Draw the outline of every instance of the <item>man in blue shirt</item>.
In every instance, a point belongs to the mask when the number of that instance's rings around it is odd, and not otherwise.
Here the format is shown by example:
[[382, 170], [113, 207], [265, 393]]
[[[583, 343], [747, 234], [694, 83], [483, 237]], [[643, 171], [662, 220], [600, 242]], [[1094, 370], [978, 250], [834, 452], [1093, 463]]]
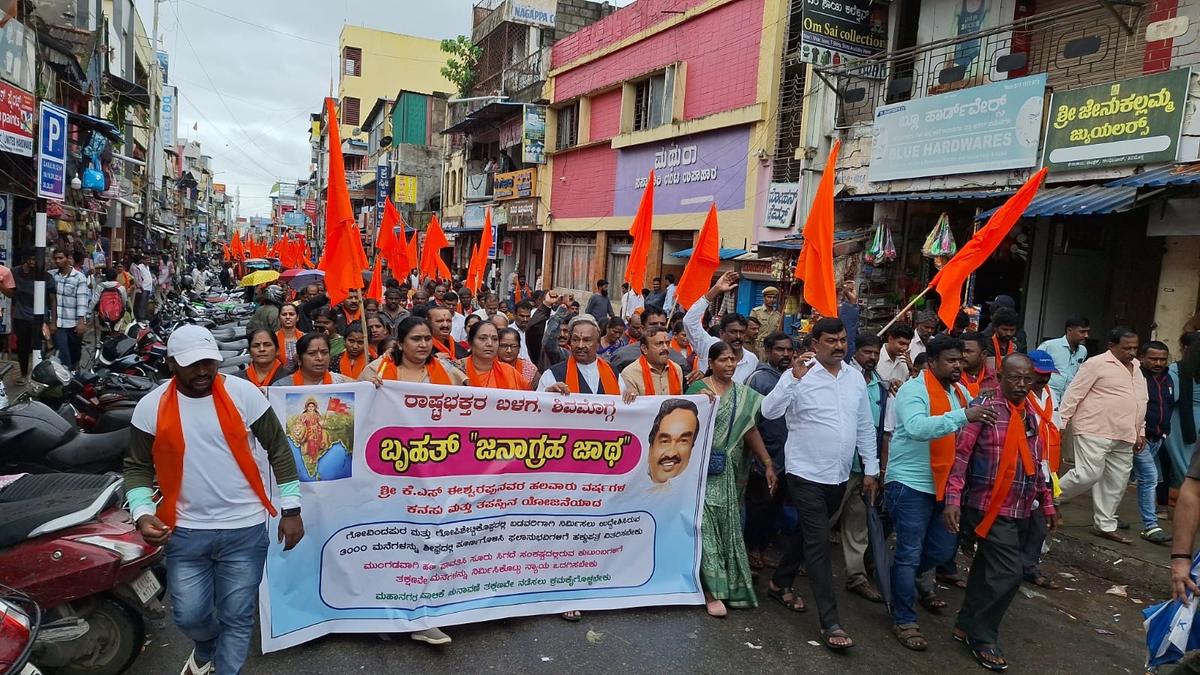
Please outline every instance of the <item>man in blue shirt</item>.
[[905, 647], [919, 651], [929, 647], [916, 622], [914, 593], [925, 608], [932, 611], [946, 607], [946, 602], [936, 597], [932, 581], [924, 573], [953, 558], [958, 538], [943, 525], [944, 492], [954, 454], [954, 435], [969, 422], [994, 422], [996, 412], [980, 406], [967, 407], [968, 393], [961, 383], [963, 340], [939, 335], [927, 343], [928, 368], [922, 375], [904, 383], [897, 392], [894, 402], [896, 412], [895, 431], [889, 445], [884, 488], [885, 503], [895, 526], [897, 547], [891, 570], [893, 632]]
[[[746, 490], [746, 510], [745, 541], [751, 568], [756, 570], [766, 566], [765, 553], [775, 532], [775, 523], [787, 499], [787, 490], [777, 489], [773, 495], [766, 485], [765, 468], [755, 457], [752, 462]], [[760, 363], [747, 379], [745, 385], [765, 396], [770, 393], [778, 383], [783, 371], [791, 368], [794, 351], [794, 345], [791, 337], [781, 332], [774, 332], [763, 339], [766, 361]], [[772, 420], [763, 419], [758, 423], [758, 428], [765, 447], [772, 460], [772, 469], [781, 480], [784, 474], [785, 446], [788, 435], [786, 419], [780, 418]]]
[[1068, 385], [1075, 376], [1080, 366], [1089, 357], [1085, 343], [1090, 334], [1090, 321], [1084, 317], [1067, 318], [1065, 325], [1065, 336], [1045, 341], [1037, 348], [1050, 354], [1059, 373], [1052, 374], [1049, 386], [1056, 402], [1061, 402]]

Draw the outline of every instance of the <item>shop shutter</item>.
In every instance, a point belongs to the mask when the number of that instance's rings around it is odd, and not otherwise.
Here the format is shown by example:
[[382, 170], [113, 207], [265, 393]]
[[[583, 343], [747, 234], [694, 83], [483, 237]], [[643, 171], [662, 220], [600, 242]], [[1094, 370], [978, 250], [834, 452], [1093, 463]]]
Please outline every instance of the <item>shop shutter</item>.
[[400, 101], [395, 105], [395, 111], [393, 121], [393, 132], [396, 137], [395, 142], [399, 144], [427, 145], [427, 103], [424, 95], [406, 92], [401, 95]]

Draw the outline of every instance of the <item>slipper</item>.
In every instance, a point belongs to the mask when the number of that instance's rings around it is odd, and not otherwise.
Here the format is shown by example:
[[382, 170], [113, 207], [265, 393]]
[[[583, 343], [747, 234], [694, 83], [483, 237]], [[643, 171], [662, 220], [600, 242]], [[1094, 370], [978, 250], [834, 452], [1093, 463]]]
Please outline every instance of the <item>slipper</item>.
[[934, 593], [931, 593], [920, 596], [917, 601], [927, 610], [936, 613], [940, 613], [940, 610], [945, 608], [949, 605], [947, 602], [941, 599]]
[[969, 639], [965, 631], [961, 629], [956, 627], [952, 631], [951, 637], [957, 642], [964, 644], [968, 643]]
[[1156, 526], [1140, 533], [1141, 538], [1152, 543], [1159, 544], [1166, 544], [1171, 542], [1173, 538], [1160, 527]]
[[871, 602], [880, 603], [883, 601], [882, 596], [868, 581], [864, 580], [854, 585], [847, 587], [847, 591], [855, 594]]
[[[807, 608], [801, 596], [790, 589], [777, 589], [768, 587], [768, 596], [778, 601], [791, 611], [799, 613], [805, 612]], [[790, 594], [791, 600], [786, 599]]]
[[928, 642], [916, 624], [898, 624], [892, 626], [892, 632], [901, 644], [908, 649], [915, 651], [925, 651], [928, 647]]
[[[820, 634], [826, 647], [835, 651], [842, 651], [853, 647], [854, 643], [846, 631], [838, 625], [834, 625], [828, 629], [821, 630]], [[842, 638], [848, 641], [846, 644], [835, 644], [831, 641], [836, 638]]]
[[[968, 645], [974, 658], [978, 664], [986, 669], [996, 672], [1002, 672], [1008, 670], [1008, 664], [1001, 651], [997, 645], [989, 645], [985, 646], [979, 643], [968, 640]], [[990, 656], [998, 658], [1001, 662], [997, 663], [987, 660], [984, 656]]]
[[1061, 586], [1059, 583], [1043, 575], [1039, 575], [1032, 578], [1027, 578], [1026, 581], [1035, 585], [1036, 586], [1050, 590], [1060, 590]]
[[1131, 545], [1133, 541], [1128, 538], [1121, 535], [1115, 531], [1110, 532], [1094, 529], [1091, 531], [1095, 536], [1115, 542], [1127, 545]]
[[728, 610], [722, 601], [718, 599], [714, 599], [706, 602], [706, 610], [709, 616], [716, 618], [724, 618], [728, 615]]
[[579, 622], [582, 617], [582, 613], [576, 610], [560, 613], [561, 619], [571, 622]]
[[939, 583], [949, 586], [965, 589], [968, 583], [958, 575], [945, 575], [939, 574], [935, 576], [935, 580]]

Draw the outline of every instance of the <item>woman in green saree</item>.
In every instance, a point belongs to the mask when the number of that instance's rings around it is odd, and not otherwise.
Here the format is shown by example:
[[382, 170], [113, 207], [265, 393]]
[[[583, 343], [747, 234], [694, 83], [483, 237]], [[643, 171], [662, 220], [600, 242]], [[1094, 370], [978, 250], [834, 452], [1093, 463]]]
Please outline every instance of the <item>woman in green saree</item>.
[[[711, 392], [719, 398], [713, 437], [712, 458], [709, 463], [702, 526], [702, 550], [700, 574], [708, 614], [719, 619], [727, 615], [726, 604], [736, 608], [757, 607], [757, 601], [742, 531], [742, 504], [750, 466], [747, 453], [752, 452], [767, 466], [771, 461], [756, 427], [762, 396], [750, 388], [731, 381], [739, 360], [726, 342], [717, 342], [709, 349], [709, 370], [705, 377], [688, 388], [688, 394]], [[773, 493], [776, 488], [774, 472], [768, 472], [768, 488]]]

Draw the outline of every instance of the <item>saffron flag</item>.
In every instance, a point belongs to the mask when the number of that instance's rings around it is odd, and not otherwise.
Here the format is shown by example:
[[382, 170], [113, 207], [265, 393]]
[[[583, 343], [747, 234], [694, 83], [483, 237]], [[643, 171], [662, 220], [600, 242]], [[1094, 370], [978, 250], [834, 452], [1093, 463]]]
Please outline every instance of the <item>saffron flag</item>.
[[1029, 179], [1026, 183], [992, 214], [986, 223], [931, 280], [929, 287], [935, 289], [942, 300], [937, 314], [947, 326], [953, 326], [961, 307], [963, 283], [990, 256], [1007, 236], [1013, 226], [1020, 218], [1041, 187], [1047, 172], [1047, 168], [1042, 168]]
[[803, 299], [823, 316], [837, 317], [837, 291], [834, 276], [833, 234], [834, 230], [834, 178], [836, 171], [836, 162], [840, 147], [840, 141], [835, 139], [803, 229], [803, 245], [795, 270], [795, 278], [803, 280]]
[[425, 241], [422, 249], [419, 269], [422, 276], [435, 279], [450, 279], [451, 277], [448, 267], [441, 257], [440, 250], [450, 245], [444, 234], [436, 214], [434, 214], [426, 231]]
[[380, 253], [376, 253], [371, 279], [367, 289], [366, 298], [375, 300], [382, 303], [383, 299], [382, 262], [384, 256]]
[[625, 279], [634, 293], [640, 295], [642, 290], [645, 286], [645, 277], [649, 259], [652, 236], [652, 222], [655, 175], [651, 169], [646, 187], [641, 198], [638, 209], [630, 228], [629, 232], [633, 239]]
[[[323, 255], [318, 268], [325, 272], [324, 281], [331, 305], [337, 305], [346, 298], [350, 290], [362, 288], [362, 272], [370, 265], [363, 247], [349, 197], [337, 123], [329, 123], [328, 200], [326, 207], [326, 240]], [[333, 98], [326, 98], [326, 118], [332, 121], [337, 119]]]
[[712, 278], [720, 264], [720, 238], [716, 204], [713, 202], [687, 265], [676, 287], [676, 302], [685, 308], [690, 308], [695, 301], [706, 293], [712, 284]]
[[230, 249], [233, 259], [240, 262], [244, 259], [244, 246], [239, 232], [235, 230]]
[[[381, 242], [380, 247], [393, 277], [399, 280], [406, 276], [411, 265], [408, 261], [408, 255], [405, 231], [406, 227], [400, 214], [389, 197], [386, 201], [383, 219], [384, 230], [381, 234]], [[394, 230], [398, 224], [400, 231], [398, 236]]]
[[488, 261], [488, 253], [493, 244], [492, 229], [492, 210], [489, 206], [485, 212], [485, 219], [480, 241], [475, 248], [469, 264], [467, 279], [468, 287], [473, 293], [478, 291], [483, 281]]

